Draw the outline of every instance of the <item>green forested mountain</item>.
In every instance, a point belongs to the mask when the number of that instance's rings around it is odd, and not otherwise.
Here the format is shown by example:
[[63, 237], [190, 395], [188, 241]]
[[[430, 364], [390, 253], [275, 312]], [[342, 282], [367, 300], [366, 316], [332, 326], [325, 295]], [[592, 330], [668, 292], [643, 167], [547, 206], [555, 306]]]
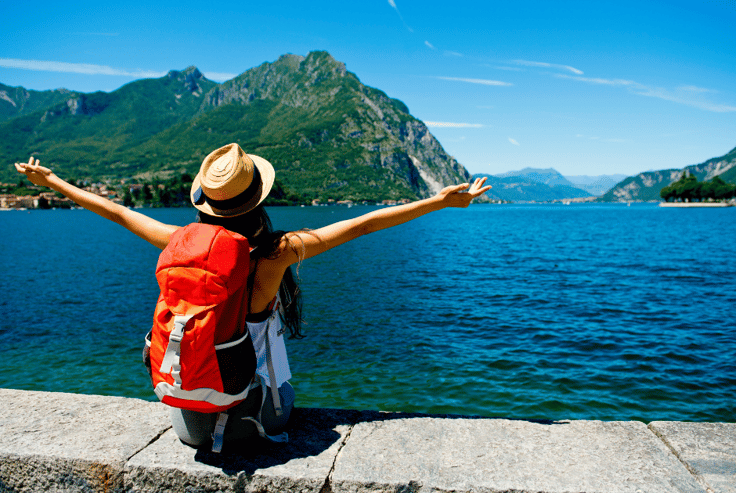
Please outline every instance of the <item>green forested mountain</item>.
[[41, 91], [27, 90], [21, 87], [11, 87], [0, 83], [0, 122], [37, 111], [45, 109], [73, 98], [77, 93], [64, 89], [60, 89], [45, 91]]
[[208, 152], [227, 143], [237, 142], [247, 151], [268, 158], [277, 169], [277, 178], [284, 187], [307, 198], [360, 199], [415, 198], [429, 195], [443, 186], [470, 178], [466, 170], [445, 152], [423, 123], [410, 115], [408, 107], [378, 90], [364, 85], [326, 52], [311, 52], [307, 57], [285, 55], [275, 62], [260, 65], [221, 85], [208, 80], [194, 67], [156, 79], [137, 80], [111, 93], [67, 93], [61, 102], [52, 94], [44, 95], [49, 104], [43, 108], [40, 95], [35, 96], [36, 111], [0, 113], [10, 115], [0, 122], [0, 160], [0, 180], [15, 180], [12, 164], [33, 154], [62, 176], [74, 178], [95, 178], [195, 172]]
[[605, 202], [632, 201], [654, 201], [661, 200], [660, 192], [665, 187], [679, 180], [686, 170], [700, 181], [707, 181], [716, 176], [729, 183], [736, 183], [736, 147], [723, 156], [710, 159], [700, 164], [688, 166], [682, 169], [674, 169], [646, 172], [626, 178], [597, 200]]
[[130, 83], [111, 93], [97, 92], [89, 94], [73, 93], [62, 103], [0, 123], [0, 133], [3, 137], [0, 147], [4, 163], [25, 160], [31, 153], [58, 171], [77, 177], [110, 177], [129, 176], [128, 170], [139, 168], [126, 160], [131, 150], [172, 125], [192, 118], [200, 110], [203, 93], [218, 84], [204, 79], [196, 68], [191, 67], [183, 72], [173, 71], [161, 79], [145, 79]]

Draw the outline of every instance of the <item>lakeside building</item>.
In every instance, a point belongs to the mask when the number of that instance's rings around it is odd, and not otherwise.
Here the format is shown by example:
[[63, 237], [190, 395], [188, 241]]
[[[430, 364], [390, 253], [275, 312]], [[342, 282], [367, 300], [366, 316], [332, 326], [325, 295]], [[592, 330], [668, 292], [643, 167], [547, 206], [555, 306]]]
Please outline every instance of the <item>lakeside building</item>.
[[[0, 194], [0, 210], [27, 209], [73, 208], [77, 205], [71, 200], [65, 197], [60, 197], [54, 192], [41, 192], [37, 195], [28, 195]], [[105, 186], [100, 187], [85, 187], [85, 190], [110, 200], [118, 204], [122, 204], [122, 199], [120, 199], [114, 191], [110, 190]]]

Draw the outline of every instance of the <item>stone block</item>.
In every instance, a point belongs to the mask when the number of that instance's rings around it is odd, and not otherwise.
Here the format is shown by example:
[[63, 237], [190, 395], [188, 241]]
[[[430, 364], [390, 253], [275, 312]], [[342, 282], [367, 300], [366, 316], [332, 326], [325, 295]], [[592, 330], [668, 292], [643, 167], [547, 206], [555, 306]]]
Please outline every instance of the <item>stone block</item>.
[[651, 422], [649, 428], [667, 444], [683, 464], [711, 491], [715, 493], [736, 493], [736, 423]]
[[320, 493], [331, 471], [338, 451], [342, 446], [359, 413], [354, 411], [297, 408], [293, 410], [289, 431], [290, 439], [287, 445], [275, 445], [250, 441], [246, 445], [226, 447], [220, 455], [206, 450], [196, 450], [180, 442], [172, 429], [133, 458], [126, 464], [125, 483], [126, 490], [133, 492], [171, 492], [175, 491], [204, 492], [256, 491], [261, 492], [293, 491], [303, 493]]
[[641, 422], [562, 421], [553, 422], [455, 417], [424, 417], [404, 414], [364, 413], [353, 429], [346, 444], [339, 454], [331, 479], [333, 493], [426, 492], [510, 492], [560, 493], [565, 492], [669, 493], [676, 492], [701, 493], [705, 490], [662, 442]]
[[0, 491], [26, 492], [49, 491], [53, 492], [80, 491], [121, 491], [123, 486], [123, 471], [126, 461], [171, 427], [168, 412], [162, 404], [135, 399], [104, 396], [0, 389]]

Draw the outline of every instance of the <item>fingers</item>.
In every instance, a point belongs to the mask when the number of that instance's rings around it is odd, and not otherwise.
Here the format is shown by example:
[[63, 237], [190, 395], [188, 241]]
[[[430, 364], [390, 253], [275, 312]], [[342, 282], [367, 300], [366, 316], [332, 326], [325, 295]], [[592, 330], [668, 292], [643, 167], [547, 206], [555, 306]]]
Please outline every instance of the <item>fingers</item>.
[[471, 190], [475, 190], [481, 188], [486, 181], [488, 177], [482, 177], [480, 178], [476, 178], [471, 188]]
[[483, 177], [481, 178], [477, 178], [474, 182], [469, 192], [471, 194], [475, 197], [477, 197], [483, 194], [492, 188], [491, 185], [483, 186], [487, 179], [487, 177]]
[[467, 182], [463, 184], [455, 185], [444, 187], [440, 193], [440, 194], [444, 196], [448, 196], [459, 193], [466, 189], [470, 186]]
[[476, 196], [479, 196], [485, 193], [491, 189], [493, 187], [490, 185], [488, 185], [480, 189], [476, 192]]
[[32, 156], [29, 159], [28, 163], [15, 163], [16, 168], [21, 169], [33, 168], [33, 167], [37, 166], [40, 162]]
[[29, 176], [29, 173], [39, 173], [47, 176], [51, 174], [51, 169], [41, 166], [39, 160], [33, 157], [30, 157], [28, 163], [16, 163], [14, 164], [17, 171], [26, 175]]

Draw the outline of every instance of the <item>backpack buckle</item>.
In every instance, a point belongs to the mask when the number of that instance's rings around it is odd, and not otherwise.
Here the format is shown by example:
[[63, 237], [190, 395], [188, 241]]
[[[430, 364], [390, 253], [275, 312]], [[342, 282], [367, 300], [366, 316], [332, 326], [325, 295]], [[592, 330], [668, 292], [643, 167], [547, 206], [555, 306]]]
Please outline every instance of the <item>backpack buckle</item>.
[[225, 412], [220, 412], [217, 417], [217, 422], [212, 437], [213, 439], [212, 452], [216, 453], [220, 453], [222, 449], [224, 441], [224, 432], [228, 418], [228, 414]]

